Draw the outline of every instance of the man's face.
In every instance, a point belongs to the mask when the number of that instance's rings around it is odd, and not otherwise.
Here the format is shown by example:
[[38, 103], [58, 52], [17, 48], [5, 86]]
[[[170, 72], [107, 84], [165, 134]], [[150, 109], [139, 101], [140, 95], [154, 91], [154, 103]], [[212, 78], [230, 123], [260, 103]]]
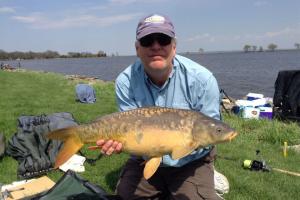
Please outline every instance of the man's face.
[[173, 66], [172, 62], [176, 52], [176, 45], [174, 39], [173, 39], [166, 35], [159, 33], [156, 33], [145, 36], [138, 41], [136, 43], [136, 49], [137, 55], [141, 60], [145, 68], [146, 72], [156, 72], [165, 70], [172, 67]]

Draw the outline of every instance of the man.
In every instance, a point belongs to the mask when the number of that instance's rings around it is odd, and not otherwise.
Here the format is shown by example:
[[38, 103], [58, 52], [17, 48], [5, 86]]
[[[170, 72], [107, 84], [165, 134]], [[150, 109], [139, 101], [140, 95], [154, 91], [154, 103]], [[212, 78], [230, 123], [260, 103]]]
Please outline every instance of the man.
[[[220, 119], [219, 104], [220, 106], [219, 91], [217, 81], [210, 71], [196, 63], [182, 56], [176, 55], [176, 43], [174, 26], [168, 17], [162, 15], [152, 14], [140, 20], [137, 27], [136, 34], [136, 41], [135, 46], [138, 59], [118, 76], [116, 80], [116, 93], [119, 110], [122, 111], [148, 106], [155, 106], [196, 110], [216, 119]], [[196, 150], [188, 156], [178, 160], [172, 160], [168, 154], [164, 156], [161, 165], [154, 175], [148, 180], [143, 179], [143, 165], [144, 159], [140, 157], [132, 156], [127, 162], [121, 174], [117, 187], [117, 192], [124, 200], [143, 199], [172, 199], [176, 200], [219, 199], [214, 190], [214, 175], [213, 162], [215, 154], [215, 148], [210, 146], [205, 148]], [[96, 144], [102, 148], [102, 152], [108, 155], [122, 151], [122, 144], [115, 141], [107, 141], [99, 140]]]

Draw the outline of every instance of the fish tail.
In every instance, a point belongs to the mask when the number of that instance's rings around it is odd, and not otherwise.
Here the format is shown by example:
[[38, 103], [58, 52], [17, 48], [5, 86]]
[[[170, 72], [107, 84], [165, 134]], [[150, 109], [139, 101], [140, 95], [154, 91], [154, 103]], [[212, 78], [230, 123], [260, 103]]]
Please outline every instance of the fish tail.
[[63, 147], [62, 147], [57, 156], [56, 159], [54, 167], [55, 169], [57, 168], [64, 163], [71, 157], [81, 149], [84, 144], [81, 140], [77, 132], [78, 127], [68, 127], [70, 128], [65, 128], [53, 131], [46, 135], [50, 139], [60, 140], [64, 141]]

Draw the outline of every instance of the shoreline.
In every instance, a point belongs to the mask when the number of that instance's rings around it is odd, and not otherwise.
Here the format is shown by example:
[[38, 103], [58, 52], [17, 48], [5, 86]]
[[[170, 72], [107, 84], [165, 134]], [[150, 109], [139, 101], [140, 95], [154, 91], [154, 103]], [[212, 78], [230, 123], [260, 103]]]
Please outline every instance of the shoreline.
[[108, 81], [102, 80], [97, 77], [88, 76], [76, 74], [70, 75], [65, 75], [61, 73], [55, 72], [49, 72], [41, 70], [33, 70], [21, 68], [15, 68], [10, 66], [8, 67], [0, 68], [0, 71], [13, 72], [22, 72], [41, 73], [39, 74], [47, 73], [51, 73], [61, 75], [67, 79], [68, 80], [79, 82], [81, 81], [86, 82], [91, 85], [97, 83], [112, 83], [115, 81]]
[[[246, 52], [243, 50], [231, 50], [225, 51], [227, 50], [221, 51], [223, 50], [215, 51], [205, 51], [201, 52], [193, 51], [177, 52], [177, 54], [182, 55], [195, 55], [218, 54], [222, 54], [241, 53], [247, 53], [245, 54], [254, 53], [275, 53], [286, 52], [299, 51], [300, 53], [300, 49], [279, 49], [275, 50], [268, 50], [258, 51], [260, 50], [252, 51], [250, 50]], [[61, 59], [92, 59], [90, 58], [101, 59], [111, 58], [122, 57], [132, 57], [137, 56], [134, 54], [132, 55], [124, 55], [104, 56], [100, 57], [94, 56], [96, 57], [61, 57], [45, 58], [41, 58], [25, 59], [21, 58], [13, 59], [0, 59], [0, 62], [11, 61], [19, 61], [17, 62], [28, 60], [42, 60]]]

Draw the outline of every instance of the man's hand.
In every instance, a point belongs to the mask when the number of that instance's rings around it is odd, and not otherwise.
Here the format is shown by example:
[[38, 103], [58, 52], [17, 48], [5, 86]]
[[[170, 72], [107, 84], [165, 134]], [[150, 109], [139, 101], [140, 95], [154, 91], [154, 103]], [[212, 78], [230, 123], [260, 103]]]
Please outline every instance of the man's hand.
[[104, 141], [106, 140], [98, 140], [96, 143], [99, 148], [100, 148], [102, 153], [108, 155], [110, 155], [114, 153], [120, 153], [122, 150], [122, 143], [120, 143], [116, 141], [110, 140]]

